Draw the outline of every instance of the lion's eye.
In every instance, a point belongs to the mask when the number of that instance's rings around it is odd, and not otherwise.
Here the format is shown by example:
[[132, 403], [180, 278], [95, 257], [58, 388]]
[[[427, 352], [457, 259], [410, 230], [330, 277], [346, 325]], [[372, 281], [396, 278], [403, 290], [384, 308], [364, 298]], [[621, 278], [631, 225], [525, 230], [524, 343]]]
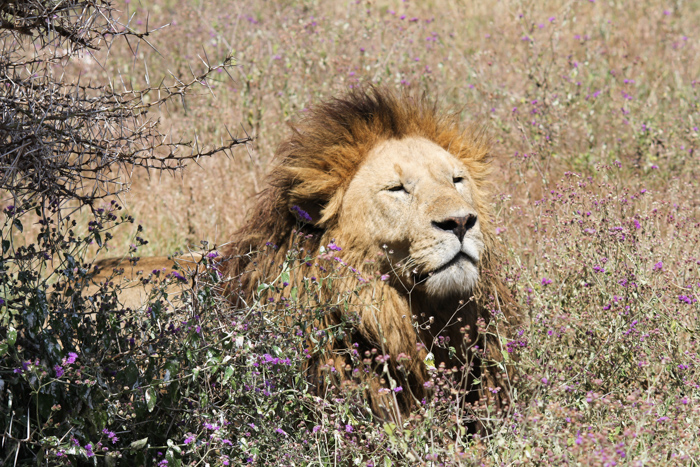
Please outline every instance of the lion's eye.
[[403, 185], [401, 184], [387, 188], [386, 191], [397, 192], [407, 192], [407, 191]]
[[463, 182], [463, 177], [458, 176], [454, 176], [456, 177], [453, 177], [453, 183], [455, 184]]

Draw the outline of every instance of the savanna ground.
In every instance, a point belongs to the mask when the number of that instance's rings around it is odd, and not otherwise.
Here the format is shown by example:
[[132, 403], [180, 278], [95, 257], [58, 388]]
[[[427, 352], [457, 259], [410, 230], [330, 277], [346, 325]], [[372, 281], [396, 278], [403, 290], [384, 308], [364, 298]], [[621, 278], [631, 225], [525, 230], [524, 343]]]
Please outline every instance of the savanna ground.
[[[70, 66], [89, 81], [122, 80], [137, 87], [169, 75], [184, 76], [206, 56], [213, 61], [231, 51], [238, 65], [202, 83], [201, 92], [186, 98], [186, 110], [172, 102], [160, 115], [162, 127], [177, 134], [193, 134], [206, 145], [248, 132], [256, 140], [226, 156], [202, 159], [174, 177], [134, 171], [131, 190], [121, 197], [125, 210], [144, 226], [147, 244], [138, 247], [138, 255], [145, 256], [222, 244], [243, 221], [253, 195], [261, 189], [277, 145], [290, 131], [287, 124], [311, 105], [365, 82], [426, 93], [491, 136], [495, 160], [493, 201], [505, 262], [503, 271], [531, 323], [507, 347], [519, 357], [519, 379], [512, 388], [514, 403], [506, 415], [490, 419], [490, 435], [475, 439], [461, 437], [446, 390], [402, 427], [386, 425], [357, 408], [358, 399], [331, 391], [324, 402], [314, 398], [293, 375], [304, 356], [295, 340], [259, 320], [250, 325], [242, 312], [232, 321], [216, 313], [194, 315], [182, 326], [193, 331], [183, 347], [206, 355], [199, 363], [168, 360], [168, 371], [182, 371], [177, 402], [153, 407], [154, 392], [133, 390], [106, 410], [99, 437], [80, 427], [42, 445], [48, 462], [89, 457], [98, 441], [108, 448], [103, 455], [114, 460], [140, 450], [141, 462], [283, 465], [514, 465], [696, 465], [700, 458], [700, 357], [697, 352], [700, 287], [699, 105], [700, 73], [700, 5], [681, 1], [614, 2], [579, 0], [567, 2], [299, 2], [267, 1], [159, 2], [120, 4], [135, 29], [171, 23], [137, 48], [113, 47], [103, 68], [88, 57]], [[158, 429], [161, 439], [140, 444], [139, 422], [158, 415], [175, 421]], [[134, 230], [116, 228], [108, 255], [127, 254]], [[162, 378], [158, 397], [173, 389]], [[442, 373], [436, 373], [436, 386], [445, 387]]]

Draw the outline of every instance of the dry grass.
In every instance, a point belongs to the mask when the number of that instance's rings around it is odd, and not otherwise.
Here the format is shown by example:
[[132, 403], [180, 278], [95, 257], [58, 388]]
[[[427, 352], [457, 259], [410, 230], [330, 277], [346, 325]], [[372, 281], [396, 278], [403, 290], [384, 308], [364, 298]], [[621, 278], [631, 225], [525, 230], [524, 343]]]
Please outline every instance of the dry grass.
[[[612, 2], [592, 1], [546, 2], [504, 1], [485, 3], [442, 1], [420, 2], [175, 2], [164, 0], [149, 7], [149, 24], [173, 23], [151, 41], [157, 50], [112, 50], [107, 71], [87, 60], [80, 64], [85, 78], [100, 79], [120, 73], [125, 82], [145, 83], [145, 62], [151, 82], [171, 72], [183, 76], [205, 54], [213, 60], [233, 49], [239, 64], [233, 74], [203, 85], [200, 95], [188, 98], [186, 112], [178, 106], [162, 110], [163, 125], [177, 133], [196, 131], [201, 141], [216, 143], [231, 133], [250, 132], [257, 140], [232, 158], [204, 159], [175, 178], [135, 174], [131, 192], [125, 196], [127, 210], [143, 224], [150, 243], [140, 254], [165, 254], [186, 246], [197, 248], [202, 238], [221, 244], [242, 223], [251, 198], [262, 186], [277, 144], [289, 133], [288, 122], [310, 105], [364, 81], [423, 91], [462, 113], [465, 121], [486, 128], [498, 158], [493, 202], [498, 210], [498, 231], [509, 254], [505, 271], [533, 324], [513, 345], [521, 354], [524, 377], [516, 387], [521, 397], [512, 418], [496, 428], [495, 441], [468, 452], [486, 462], [600, 465], [630, 462], [697, 464], [700, 445], [697, 438], [698, 396], [697, 318], [700, 295], [700, 252], [698, 177], [700, 46], [698, 31], [700, 7], [690, 2]], [[147, 17], [142, 5], [127, 2], [125, 12], [145, 24]], [[126, 238], [113, 240], [113, 251], [127, 250]], [[351, 452], [363, 453], [353, 442], [336, 441]]]
[[[126, 51], [112, 51], [112, 77], [120, 69], [123, 77], [135, 83], [144, 82], [146, 61], [151, 82], [171, 72], [184, 76], [205, 55], [212, 59], [234, 49], [239, 66], [232, 75], [203, 88], [200, 96], [188, 98], [188, 113], [179, 108], [163, 109], [163, 127], [191, 134], [194, 128], [202, 142], [218, 142], [229, 130], [242, 135], [242, 127], [257, 138], [247, 153], [238, 149], [234, 159], [218, 158], [193, 166], [179, 178], [159, 177], [149, 179], [139, 173], [126, 203], [132, 214], [149, 228], [151, 253], [163, 253], [204, 238], [221, 243], [242, 222], [251, 196], [260, 189], [276, 146], [289, 132], [287, 123], [310, 104], [339, 93], [356, 83], [368, 81], [423, 90], [463, 113], [465, 121], [484, 126], [491, 135], [502, 167], [496, 185], [509, 188], [504, 194], [521, 201], [540, 197], [543, 184], [555, 182], [565, 170], [592, 172], [597, 162], [622, 161], [625, 184], [642, 177], [656, 188], [666, 191], [667, 179], [689, 173], [698, 160], [692, 150], [697, 143], [696, 92], [693, 83], [700, 70], [694, 30], [699, 11], [691, 4], [676, 8], [655, 1], [640, 5], [578, 2], [496, 2], [476, 6], [453, 2], [432, 2], [420, 5], [412, 2], [350, 2], [346, 4], [266, 2], [239, 2], [235, 4], [159, 2], [147, 11], [137, 4], [126, 4], [128, 14], [135, 14], [134, 23], [172, 24], [152, 39], [159, 54], [142, 46], [133, 60]], [[85, 77], [101, 77], [103, 70], [85, 61]], [[649, 180], [652, 164], [660, 168]]]

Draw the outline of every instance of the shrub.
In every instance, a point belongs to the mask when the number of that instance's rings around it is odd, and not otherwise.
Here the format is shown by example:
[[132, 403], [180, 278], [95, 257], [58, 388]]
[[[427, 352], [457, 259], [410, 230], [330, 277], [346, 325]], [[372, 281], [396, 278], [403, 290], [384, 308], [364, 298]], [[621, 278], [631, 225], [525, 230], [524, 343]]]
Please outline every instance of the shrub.
[[[206, 65], [190, 79], [141, 89], [116, 90], [112, 83], [104, 85], [66, 80], [60, 69], [94, 50], [112, 46], [117, 38], [146, 44], [152, 29], [137, 33], [129, 23], [121, 23], [111, 2], [56, 2], [37, 0], [24, 2], [4, 2], [0, 7], [0, 95], [4, 104], [0, 129], [2, 177], [0, 187], [12, 201], [4, 206], [1, 236], [0, 283], [0, 422], [5, 448], [1, 464], [71, 462], [102, 457], [113, 463], [124, 454], [139, 460], [148, 457], [138, 439], [148, 436], [164, 445], [173, 419], [165, 408], [180, 403], [177, 391], [166, 391], [169, 382], [177, 377], [178, 362], [171, 358], [174, 341], [164, 327], [177, 321], [166, 303], [165, 287], [155, 287], [146, 309], [133, 310], [119, 306], [119, 286], [108, 281], [91, 294], [84, 290], [90, 281], [91, 259], [107, 247], [114, 229], [135, 220], [121, 213], [119, 202], [104, 199], [127, 189], [123, 175], [137, 168], [174, 171], [184, 166], [185, 162], [224, 151], [249, 139], [234, 139], [218, 147], [203, 149], [195, 142], [168, 140], [148, 114], [150, 109], [185, 94], [215, 70], [232, 66], [230, 55], [219, 65]], [[195, 318], [191, 315], [177, 328], [196, 342]], [[138, 226], [130, 256], [136, 264], [138, 248], [146, 243]], [[172, 282], [178, 278], [158, 278], [158, 271], [142, 281]], [[87, 214], [89, 221], [85, 230], [81, 222]]]

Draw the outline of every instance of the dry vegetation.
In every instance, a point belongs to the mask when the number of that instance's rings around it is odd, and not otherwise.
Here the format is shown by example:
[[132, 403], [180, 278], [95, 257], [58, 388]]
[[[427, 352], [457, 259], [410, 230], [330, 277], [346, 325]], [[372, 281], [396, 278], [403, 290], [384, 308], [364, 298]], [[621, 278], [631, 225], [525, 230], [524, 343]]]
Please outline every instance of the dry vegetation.
[[[287, 123], [306, 107], [358, 83], [368, 81], [424, 91], [461, 111], [466, 121], [488, 129], [503, 168], [496, 182], [518, 204], [541, 197], [543, 184], [555, 183], [564, 171], [594, 173], [596, 163], [622, 162], [622, 178], [631, 183], [643, 176], [648, 189], [666, 189], [668, 180], [692, 172], [698, 124], [694, 83], [700, 64], [692, 32], [699, 13], [693, 3], [656, 3], [636, 4], [577, 1], [573, 2], [493, 2], [476, 6], [458, 2], [343, 2], [339, 3], [237, 2], [228, 6], [212, 2], [188, 4], [163, 2], [148, 9], [150, 24], [173, 23], [151, 41], [164, 57], [142, 46], [135, 61], [119, 67], [129, 80], [143, 81], [145, 58], [151, 82], [171, 71], [184, 75], [202, 56], [217, 57], [231, 51], [239, 66], [227, 77], [210, 83], [214, 96], [204, 87], [200, 99], [190, 98], [187, 116], [173, 107], [164, 116], [165, 127], [197, 129], [203, 141], [227, 137], [223, 124], [240, 133], [240, 125], [257, 138], [249, 153], [238, 151], [234, 159], [203, 161], [201, 169], [192, 167], [182, 179], [159, 178], [134, 184], [128, 207], [137, 219], [152, 218], [164, 243], [152, 242], [153, 251], [207, 238], [221, 241], [242, 222], [250, 196], [259, 190], [276, 145], [289, 131]], [[148, 17], [145, 4], [129, 3], [129, 12], [145, 24]], [[103, 71], [96, 65], [86, 65], [85, 78], [98, 77]]]
[[[183, 104], [174, 102], [161, 106], [161, 131], [196, 136], [207, 144], [226, 144], [232, 134], [255, 136], [254, 142], [228, 156], [203, 159], [174, 176], [135, 171], [130, 192], [122, 196], [126, 211], [144, 225], [149, 244], [138, 247], [140, 255], [172, 253], [175, 249], [200, 248], [201, 239], [221, 245], [242, 222], [252, 196], [261, 188], [277, 144], [289, 133], [288, 122], [310, 105], [364, 82], [425, 92], [491, 134], [496, 161], [493, 202], [498, 212], [498, 232], [508, 257], [503, 272], [532, 322], [507, 348], [520, 357], [521, 377], [514, 387], [514, 405], [506, 417], [492, 420], [492, 433], [485, 439], [460, 438], [445, 391], [402, 427], [389, 427], [359, 411], [354, 396], [315, 402], [293, 381], [292, 363], [304, 360], [297, 341], [238, 314], [228, 329], [193, 318], [182, 327], [200, 336], [200, 325], [220, 337], [221, 352], [198, 363], [209, 369], [206, 396], [198, 385], [185, 397], [192, 417], [164, 434], [170, 443], [148, 449], [144, 462], [186, 462], [316, 465], [416, 465], [516, 465], [696, 465], [700, 460], [700, 357], [697, 352], [700, 303], [700, 101], [700, 6], [688, 1], [457, 2], [453, 1], [298, 2], [270, 1], [209, 2], [160, 0], [149, 5], [126, 1], [121, 7], [135, 29], [171, 23], [144, 44], [101, 51], [70, 64], [70, 73], [80, 72], [83, 80], [141, 87], [171, 76], [191, 76], [190, 69], [232, 54], [238, 66], [212, 76]], [[132, 232], [125, 229], [110, 241], [110, 254], [126, 253]], [[258, 332], [270, 341], [254, 341], [242, 351], [229, 342]], [[223, 377], [234, 395], [222, 396], [208, 384]], [[232, 355], [237, 371], [216, 373], [224, 355]], [[245, 363], [255, 360], [270, 372], [255, 375]], [[113, 422], [131, 442], [128, 422]], [[262, 391], [260, 400], [250, 399], [252, 387]], [[241, 416], [241, 407], [259, 411]], [[271, 395], [287, 402], [265, 402]], [[211, 437], [211, 446], [194, 442]]]

